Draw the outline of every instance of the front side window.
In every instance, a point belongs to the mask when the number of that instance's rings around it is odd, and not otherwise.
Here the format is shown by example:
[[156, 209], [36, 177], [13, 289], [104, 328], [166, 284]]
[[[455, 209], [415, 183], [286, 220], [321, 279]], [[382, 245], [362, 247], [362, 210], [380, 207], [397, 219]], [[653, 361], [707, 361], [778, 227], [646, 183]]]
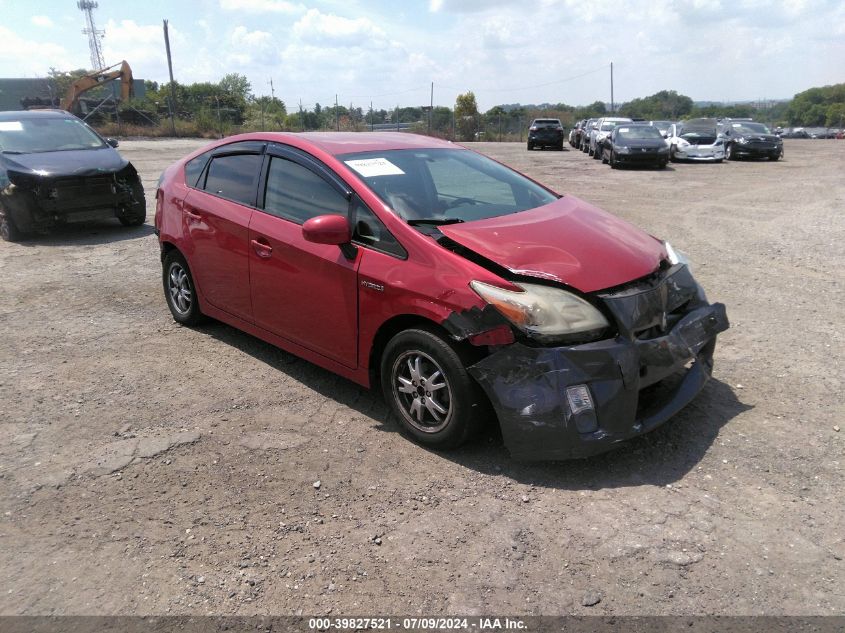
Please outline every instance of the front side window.
[[474, 152], [456, 149], [426, 149], [422, 150], [392, 150], [343, 155], [339, 157], [380, 198], [402, 218], [413, 223], [442, 223], [461, 222], [496, 217], [535, 208], [553, 202], [557, 196], [518, 173]]
[[264, 202], [264, 210], [268, 213], [301, 224], [311, 218], [327, 214], [337, 214], [346, 216], [348, 212], [348, 200], [325, 180], [309, 169], [297, 163], [283, 158], [272, 157], [269, 167]]
[[214, 157], [209, 165], [204, 188], [206, 192], [226, 198], [239, 203], [251, 206], [255, 206], [255, 194], [257, 179], [262, 163], [263, 157], [256, 154], [236, 154]]

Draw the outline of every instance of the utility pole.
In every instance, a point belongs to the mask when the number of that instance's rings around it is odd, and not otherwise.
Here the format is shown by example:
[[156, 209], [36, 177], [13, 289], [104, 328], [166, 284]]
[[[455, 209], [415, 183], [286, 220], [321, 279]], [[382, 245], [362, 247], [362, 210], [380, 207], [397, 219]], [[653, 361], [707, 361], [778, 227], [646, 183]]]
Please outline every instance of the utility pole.
[[434, 83], [432, 80], [431, 85], [431, 90], [430, 105], [428, 121], [428, 134], [431, 135], [432, 131], [432, 127], [433, 105], [433, 99]]
[[374, 117], [373, 104], [371, 100], [370, 107], [370, 120], [371, 130], [369, 131], [374, 131]]
[[275, 99], [274, 86], [272, 76], [269, 81], [271, 88], [271, 99], [274, 103]]
[[396, 128], [397, 132], [400, 131], [399, 109], [399, 106], [397, 103], [396, 110]]
[[615, 112], [614, 86], [613, 77], [613, 61], [610, 64], [610, 77], [611, 99], [611, 113]]
[[299, 104], [299, 111], [300, 117], [301, 131], [305, 132], [304, 120], [304, 116], [303, 112], [302, 101], [300, 97]]
[[169, 40], [168, 25], [168, 20], [164, 19], [163, 22], [163, 30], [165, 43], [170, 82], [170, 97], [169, 110], [171, 125], [171, 130], [174, 137], [176, 134], [174, 114], [176, 110], [175, 85], [173, 74], [171, 53]]
[[339, 113], [338, 98], [336, 93], [335, 107], [336, 123], [336, 131], [339, 131]]

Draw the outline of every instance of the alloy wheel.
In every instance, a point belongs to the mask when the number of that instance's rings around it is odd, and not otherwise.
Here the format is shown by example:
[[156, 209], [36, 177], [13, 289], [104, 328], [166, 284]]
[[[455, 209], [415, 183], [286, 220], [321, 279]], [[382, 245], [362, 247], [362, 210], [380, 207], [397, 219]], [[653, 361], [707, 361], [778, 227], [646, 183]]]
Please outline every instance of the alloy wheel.
[[452, 407], [452, 392], [447, 378], [441, 367], [430, 355], [418, 350], [409, 350], [399, 355], [393, 364], [392, 371], [393, 394], [400, 410], [409, 424], [424, 433], [436, 433], [445, 427], [451, 419]]
[[176, 311], [181, 315], [187, 315], [191, 308], [193, 296], [190, 280], [187, 272], [183, 266], [175, 261], [170, 267], [168, 277], [168, 291], [171, 304]]

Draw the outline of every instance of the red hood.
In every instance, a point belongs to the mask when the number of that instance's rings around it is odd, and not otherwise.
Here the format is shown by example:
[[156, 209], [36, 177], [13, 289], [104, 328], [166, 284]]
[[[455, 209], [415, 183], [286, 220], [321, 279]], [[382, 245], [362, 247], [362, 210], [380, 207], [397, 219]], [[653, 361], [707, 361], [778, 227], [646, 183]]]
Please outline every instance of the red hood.
[[515, 273], [559, 281], [585, 293], [621, 285], [654, 272], [667, 254], [660, 241], [623, 220], [572, 196], [566, 196], [550, 204], [536, 209], [489, 219], [439, 227], [443, 234], [467, 248]]

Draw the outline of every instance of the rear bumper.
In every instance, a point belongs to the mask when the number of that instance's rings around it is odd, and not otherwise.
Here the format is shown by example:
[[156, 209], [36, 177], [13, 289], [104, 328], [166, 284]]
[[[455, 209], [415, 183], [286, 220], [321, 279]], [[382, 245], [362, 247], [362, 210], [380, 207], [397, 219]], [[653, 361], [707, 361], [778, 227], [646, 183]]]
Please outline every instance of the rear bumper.
[[[618, 338], [579, 346], [552, 348], [534, 348], [517, 343], [495, 353], [468, 369], [486, 392], [498, 416], [505, 443], [514, 458], [525, 460], [567, 459], [591, 456], [611, 449], [620, 442], [651, 431], [671, 418], [695, 397], [711, 376], [716, 335], [729, 327], [724, 304], [704, 305], [688, 313], [665, 336], [644, 341]], [[584, 413], [572, 413], [565, 389], [576, 385], [588, 385], [594, 408], [594, 420], [586, 419]]]

